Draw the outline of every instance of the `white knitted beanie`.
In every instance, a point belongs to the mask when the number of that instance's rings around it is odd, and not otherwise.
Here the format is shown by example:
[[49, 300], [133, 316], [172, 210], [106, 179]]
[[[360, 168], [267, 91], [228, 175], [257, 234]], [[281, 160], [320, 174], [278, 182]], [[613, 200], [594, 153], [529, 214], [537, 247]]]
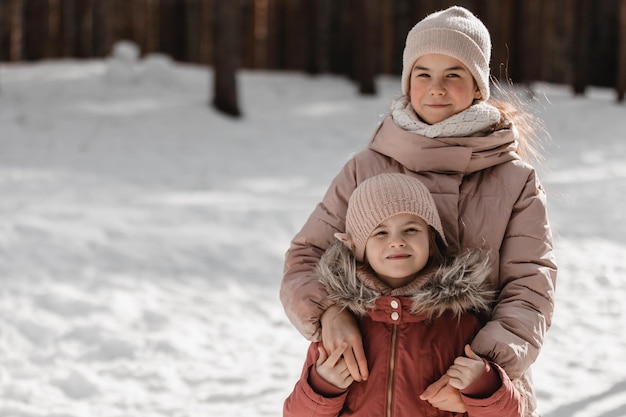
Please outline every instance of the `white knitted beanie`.
[[427, 16], [415, 25], [408, 34], [403, 55], [402, 88], [403, 94], [408, 94], [410, 77], [415, 61], [424, 54], [442, 54], [451, 56], [462, 62], [472, 74], [482, 95], [482, 100], [487, 100], [490, 95], [489, 80], [491, 52], [491, 41], [489, 32], [482, 22], [465, 8], [454, 6], [445, 10], [433, 13]]
[[338, 233], [334, 235], [351, 247], [357, 260], [363, 261], [364, 257], [366, 242], [375, 228], [392, 216], [403, 213], [408, 213], [417, 215], [436, 230], [445, 244], [447, 244], [438, 212], [432, 196], [427, 187], [419, 180], [406, 174], [381, 174], [370, 178], [362, 182], [353, 192], [349, 200], [346, 218], [346, 234]]

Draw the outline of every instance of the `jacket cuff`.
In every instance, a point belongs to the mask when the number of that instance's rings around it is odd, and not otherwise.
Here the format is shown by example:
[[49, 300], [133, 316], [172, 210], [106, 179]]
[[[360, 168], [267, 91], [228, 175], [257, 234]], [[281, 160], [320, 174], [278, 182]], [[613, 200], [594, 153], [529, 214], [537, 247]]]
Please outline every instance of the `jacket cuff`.
[[498, 372], [493, 368], [487, 360], [483, 359], [484, 365], [484, 372], [469, 386], [465, 389], [461, 391], [462, 395], [473, 398], [488, 398], [501, 388], [502, 382]]

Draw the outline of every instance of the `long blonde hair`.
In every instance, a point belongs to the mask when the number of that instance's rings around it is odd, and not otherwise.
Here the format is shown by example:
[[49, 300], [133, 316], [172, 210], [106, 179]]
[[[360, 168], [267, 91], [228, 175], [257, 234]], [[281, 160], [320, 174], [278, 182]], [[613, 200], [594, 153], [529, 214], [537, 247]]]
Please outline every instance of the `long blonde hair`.
[[529, 163], [533, 161], [540, 162], [544, 162], [543, 147], [542, 142], [550, 140], [550, 136], [543, 121], [531, 111], [529, 103], [521, 98], [520, 91], [514, 88], [513, 84], [509, 80], [507, 83], [507, 89], [503, 87], [498, 80], [492, 80], [495, 92], [497, 97], [491, 96], [488, 103], [497, 108], [502, 115], [500, 123], [496, 126], [494, 130], [498, 130], [509, 127], [512, 123], [518, 131], [519, 135], [518, 141], [519, 145], [517, 152], [520, 157], [525, 161]]

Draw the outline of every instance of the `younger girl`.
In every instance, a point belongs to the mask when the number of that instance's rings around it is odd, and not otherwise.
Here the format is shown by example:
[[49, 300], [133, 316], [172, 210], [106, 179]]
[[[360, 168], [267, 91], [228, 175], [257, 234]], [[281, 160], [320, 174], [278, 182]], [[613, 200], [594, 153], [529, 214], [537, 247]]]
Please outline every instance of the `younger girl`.
[[418, 396], [429, 384], [446, 374], [450, 384], [460, 390], [468, 416], [522, 416], [523, 401], [508, 377], [500, 367], [477, 356], [468, 345], [481, 326], [478, 314], [488, 310], [492, 295], [487, 287], [488, 261], [481, 250], [467, 250], [454, 256], [448, 255], [441, 223], [432, 197], [424, 184], [415, 178], [401, 174], [382, 174], [364, 181], [356, 188], [349, 201], [346, 222], [346, 233], [336, 233], [337, 241], [329, 247], [318, 265], [317, 274], [335, 305], [349, 310], [357, 316], [370, 369], [370, 377], [366, 382], [354, 383], [342, 356], [347, 344], [329, 353], [321, 343], [311, 343], [301, 378], [284, 404], [284, 416], [451, 416], [449, 412], [439, 410]]

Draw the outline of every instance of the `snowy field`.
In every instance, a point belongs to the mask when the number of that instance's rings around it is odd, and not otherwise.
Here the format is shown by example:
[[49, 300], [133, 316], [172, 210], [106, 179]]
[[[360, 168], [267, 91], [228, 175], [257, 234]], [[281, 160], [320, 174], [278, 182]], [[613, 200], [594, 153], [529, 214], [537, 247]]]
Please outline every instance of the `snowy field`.
[[[345, 78], [291, 73], [242, 71], [238, 77], [242, 120], [217, 115], [209, 106], [212, 75], [206, 67], [176, 64], [159, 55], [135, 62], [127, 59], [0, 64], [0, 417], [272, 417], [281, 415], [282, 403], [298, 377], [307, 344], [286, 319], [278, 297], [284, 251], [347, 157], [363, 148], [399, 88], [399, 77], [382, 77], [377, 80], [378, 96], [364, 99]], [[546, 417], [617, 417], [626, 415], [626, 137], [626, 106], [617, 104], [613, 90], [590, 89], [585, 97], [575, 97], [563, 86], [537, 85], [533, 108], [545, 121], [552, 136], [540, 174], [548, 193], [560, 268], [555, 319], [534, 371], [540, 409]]]

